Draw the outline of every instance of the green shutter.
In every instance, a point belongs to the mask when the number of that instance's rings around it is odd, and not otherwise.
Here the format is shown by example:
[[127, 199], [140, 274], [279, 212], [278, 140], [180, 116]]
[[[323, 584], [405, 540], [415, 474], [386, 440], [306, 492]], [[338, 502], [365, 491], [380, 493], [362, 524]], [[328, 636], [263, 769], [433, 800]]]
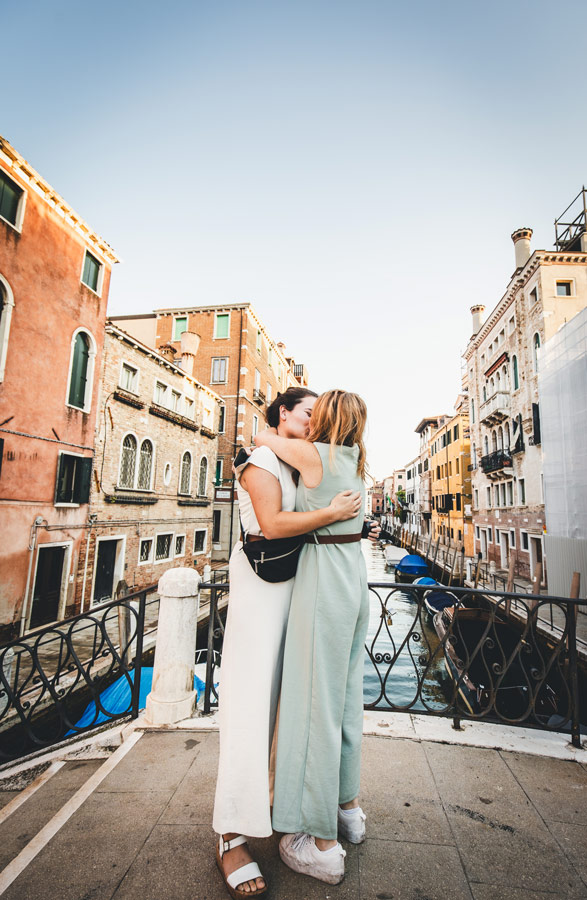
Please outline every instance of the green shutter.
[[74, 346], [69, 395], [68, 403], [78, 408], [83, 409], [84, 405], [89, 354], [89, 343], [87, 338], [81, 331], [76, 337]]
[[14, 225], [16, 224], [19, 200], [23, 192], [3, 173], [0, 173], [0, 215], [5, 219]]
[[73, 502], [81, 504], [89, 503], [92, 467], [92, 457], [77, 458], [75, 479], [73, 495]]
[[216, 338], [229, 338], [229, 314], [217, 314], [216, 319]]

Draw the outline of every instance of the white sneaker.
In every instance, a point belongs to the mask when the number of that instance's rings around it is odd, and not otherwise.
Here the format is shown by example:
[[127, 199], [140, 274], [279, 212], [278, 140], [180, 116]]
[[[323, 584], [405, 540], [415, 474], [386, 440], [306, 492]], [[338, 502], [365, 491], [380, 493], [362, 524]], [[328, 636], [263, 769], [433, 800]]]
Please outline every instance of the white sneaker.
[[339, 884], [343, 879], [345, 874], [344, 859], [347, 853], [338, 842], [330, 851], [320, 851], [316, 846], [314, 837], [304, 833], [286, 834], [281, 839], [279, 845], [280, 856], [285, 864], [295, 871], [315, 878], [330, 884]]
[[357, 844], [361, 843], [365, 840], [366, 830], [365, 824], [366, 816], [360, 807], [353, 808], [352, 810], [344, 811], [339, 806], [338, 811], [338, 829], [339, 835], [350, 842]]

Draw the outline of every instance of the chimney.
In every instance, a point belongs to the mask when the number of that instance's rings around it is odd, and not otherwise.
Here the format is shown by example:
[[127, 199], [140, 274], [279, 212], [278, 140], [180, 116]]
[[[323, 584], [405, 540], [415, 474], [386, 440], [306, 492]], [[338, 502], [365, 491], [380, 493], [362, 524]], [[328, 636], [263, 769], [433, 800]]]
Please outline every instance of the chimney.
[[176, 351], [172, 344], [167, 343], [162, 345], [158, 348], [158, 351], [168, 362], [175, 363], [175, 359]]
[[484, 305], [475, 305], [470, 308], [472, 316], [472, 336], [476, 335], [480, 330], [483, 324], [485, 307]]
[[514, 243], [515, 249], [515, 253], [516, 271], [524, 267], [531, 255], [530, 240], [532, 236], [533, 232], [531, 228], [524, 227], [518, 229], [512, 233], [511, 237]]
[[181, 334], [181, 366], [183, 371], [188, 375], [193, 376], [194, 364], [194, 360], [198, 350], [201, 338], [197, 333], [186, 331]]

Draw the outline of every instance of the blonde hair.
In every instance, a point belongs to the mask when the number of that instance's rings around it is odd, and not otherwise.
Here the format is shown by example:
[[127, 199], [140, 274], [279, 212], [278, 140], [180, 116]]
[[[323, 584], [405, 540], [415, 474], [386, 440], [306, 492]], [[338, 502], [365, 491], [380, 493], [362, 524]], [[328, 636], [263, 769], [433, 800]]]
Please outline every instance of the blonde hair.
[[357, 472], [363, 480], [367, 473], [365, 446], [363, 442], [363, 434], [366, 423], [367, 413], [366, 404], [359, 395], [334, 388], [320, 395], [313, 406], [310, 422], [310, 430], [307, 440], [311, 442], [330, 443], [330, 463], [334, 460], [334, 448], [338, 445], [350, 446], [357, 445], [359, 449]]

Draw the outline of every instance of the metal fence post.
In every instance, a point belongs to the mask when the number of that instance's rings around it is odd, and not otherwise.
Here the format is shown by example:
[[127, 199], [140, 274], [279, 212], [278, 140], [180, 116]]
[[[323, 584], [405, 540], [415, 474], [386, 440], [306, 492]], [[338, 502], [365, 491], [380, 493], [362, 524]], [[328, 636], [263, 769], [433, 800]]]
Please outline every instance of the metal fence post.
[[193, 687], [194, 673], [198, 601], [200, 576], [194, 568], [174, 568], [166, 571], [160, 579], [158, 587], [160, 599], [157, 640], [155, 654], [152, 688], [146, 702], [146, 718], [149, 723], [156, 725], [172, 724], [193, 715], [196, 697], [196, 692]]

